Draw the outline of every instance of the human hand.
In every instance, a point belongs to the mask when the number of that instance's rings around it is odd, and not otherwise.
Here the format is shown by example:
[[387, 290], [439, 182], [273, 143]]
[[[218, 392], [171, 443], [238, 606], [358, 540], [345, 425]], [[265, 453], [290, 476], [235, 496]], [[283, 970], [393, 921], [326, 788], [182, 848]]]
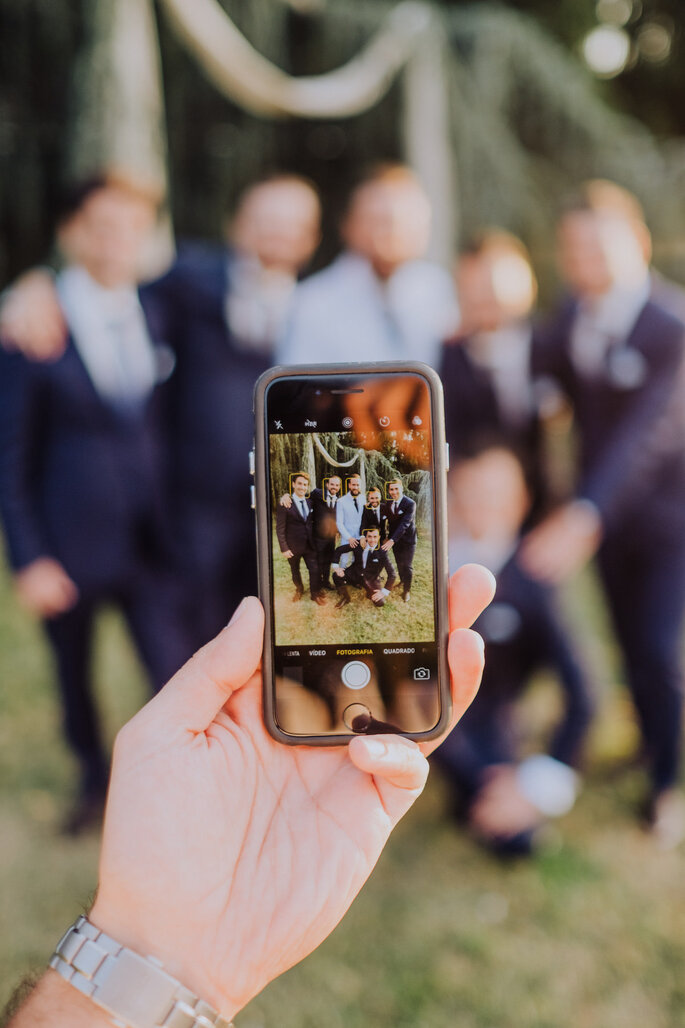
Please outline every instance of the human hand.
[[524, 538], [519, 551], [519, 561], [524, 570], [538, 580], [554, 585], [562, 582], [586, 563], [595, 553], [601, 541], [602, 531], [599, 515], [592, 505], [583, 501], [573, 501], [563, 506], [548, 517]]
[[373, 602], [377, 602], [384, 598], [385, 593], [382, 589], [378, 589], [373, 593], [371, 598]]
[[351, 537], [349, 540], [349, 544], [351, 548], [355, 548], [359, 545], [359, 541], [355, 538]]
[[294, 555], [292, 550], [285, 550], [287, 551], [282, 551], [283, 555], [286, 559], [291, 559]]
[[337, 567], [334, 572], [337, 577], [344, 577], [344, 569]]
[[58, 561], [48, 557], [42, 557], [35, 560], [15, 574], [14, 583], [19, 601], [23, 607], [36, 617], [45, 618], [53, 618], [71, 609], [78, 600], [78, 588]]
[[68, 329], [60, 305], [52, 276], [44, 270], [36, 269], [21, 276], [7, 294], [0, 309], [0, 338], [4, 347], [9, 350], [17, 350], [30, 359], [37, 361], [56, 360], [64, 351], [68, 335]]
[[505, 839], [510, 838], [524, 831], [531, 830], [539, 826], [542, 820], [540, 812], [521, 792], [517, 781], [516, 768], [512, 765], [503, 764], [489, 768], [483, 785], [470, 811], [469, 820], [471, 826], [481, 838], [488, 840]]
[[289, 509], [292, 505], [292, 498], [290, 494], [285, 494], [279, 499], [279, 504], [287, 509]]
[[[250, 597], [238, 610], [229, 627], [202, 649], [118, 735], [105, 822], [98, 895], [90, 916], [95, 925], [135, 951], [162, 959], [168, 971], [230, 1018], [270, 981], [312, 951], [338, 923], [371, 871], [391, 831], [422, 790], [428, 772], [426, 756], [441, 740], [419, 745], [398, 736], [355, 736], [347, 747], [284, 746], [269, 736], [262, 721], [260, 661], [264, 615], [258, 601]], [[468, 627], [492, 598], [495, 582], [486, 570], [472, 565], [461, 568], [451, 581], [449, 654], [454, 707], [451, 728], [468, 706], [477, 690], [483, 663], [483, 642]]]
[[383, 543], [381, 548], [386, 552], [393, 548], [394, 544], [393, 540], [389, 539], [384, 543]]

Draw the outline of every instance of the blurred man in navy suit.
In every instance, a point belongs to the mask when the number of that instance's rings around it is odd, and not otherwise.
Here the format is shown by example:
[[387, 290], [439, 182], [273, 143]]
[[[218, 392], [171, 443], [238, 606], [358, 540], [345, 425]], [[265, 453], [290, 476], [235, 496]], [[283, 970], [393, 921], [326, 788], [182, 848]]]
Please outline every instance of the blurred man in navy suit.
[[115, 602], [123, 612], [155, 689], [159, 689], [189, 654], [180, 624], [174, 592], [166, 567], [168, 551], [163, 489], [164, 447], [160, 418], [158, 351], [145, 304], [135, 286], [141, 252], [154, 222], [156, 205], [151, 196], [123, 178], [99, 176], [70, 191], [58, 233], [69, 264], [55, 282], [69, 334], [65, 349], [54, 362], [32, 362], [18, 354], [0, 353], [0, 503], [17, 593], [27, 608], [42, 619], [55, 652], [67, 737], [81, 765], [81, 796], [67, 826], [74, 832], [92, 821], [102, 803], [108, 775], [108, 762], [99, 733], [90, 668], [95, 614], [104, 602]]
[[283, 173], [253, 184], [242, 195], [229, 230], [229, 247], [190, 247], [182, 251], [167, 276], [145, 288], [165, 327], [165, 335], [178, 357], [171, 403], [171, 448], [176, 457], [173, 491], [178, 506], [177, 541], [196, 647], [214, 636], [247, 592], [256, 592], [256, 555], [248, 463], [253, 437], [252, 397], [256, 378], [274, 362], [274, 349], [287, 315], [298, 273], [311, 257], [319, 239], [320, 205], [314, 188], [303, 179]]
[[[487, 647], [485, 669], [478, 696], [435, 758], [455, 789], [455, 812], [484, 844], [503, 855], [526, 855], [534, 846], [536, 832], [546, 818], [564, 815], [573, 804], [579, 785], [577, 769], [592, 710], [592, 700], [585, 675], [559, 614], [554, 589], [533, 579], [519, 564], [518, 549], [521, 528], [527, 518], [531, 500], [522, 465], [514, 451], [498, 444], [485, 447], [453, 466], [449, 476], [450, 506], [450, 570], [455, 570], [466, 562], [480, 561], [498, 576], [494, 602], [475, 624]], [[564, 711], [554, 729], [548, 751], [520, 759], [515, 708], [537, 671], [552, 670], [562, 692]]]
[[[175, 556], [186, 599], [186, 617], [195, 649], [218, 633], [246, 592], [256, 592], [256, 556], [248, 464], [253, 435], [252, 398], [256, 378], [274, 362], [274, 346], [282, 332], [299, 271], [306, 265], [320, 241], [320, 204], [314, 188], [303, 178], [278, 173], [255, 183], [242, 194], [227, 232], [227, 245], [194, 245], [182, 247], [175, 263], [164, 277], [145, 286], [141, 292], [159, 335], [175, 354], [176, 366], [167, 400], [167, 425], [171, 457], [170, 507], [174, 517]], [[41, 359], [53, 359], [64, 347], [64, 324], [51, 279], [39, 271], [14, 287], [2, 310], [1, 328], [23, 351]]]
[[559, 582], [595, 553], [639, 720], [652, 783], [647, 812], [656, 837], [664, 845], [672, 845], [685, 834], [685, 813], [680, 795], [675, 790], [680, 763], [682, 718], [681, 632], [685, 607], [685, 406], [682, 401], [684, 325], [653, 300], [645, 243], [646, 225], [628, 211], [594, 204], [592, 190], [586, 190], [566, 211], [559, 224], [560, 267], [571, 294], [548, 329], [543, 360], [572, 405], [580, 446], [577, 496], [536, 528], [525, 543], [521, 560], [529, 572], [542, 581]]
[[462, 319], [458, 336], [444, 344], [440, 371], [445, 392], [446, 433], [453, 458], [468, 457], [479, 451], [486, 441], [499, 441], [516, 450], [523, 464], [534, 499], [533, 514], [542, 510], [546, 499], [543, 418], [555, 397], [538, 374], [532, 317], [537, 295], [537, 283], [528, 253], [522, 242], [510, 234], [498, 229], [489, 229], [479, 234], [462, 253], [458, 267], [458, 289]]
[[404, 494], [403, 483], [399, 478], [387, 483], [389, 499], [382, 506], [382, 511], [387, 520], [387, 528], [388, 538], [381, 544], [384, 551], [393, 550], [402, 589], [403, 601], [409, 602], [413, 576], [413, 560], [417, 542], [416, 513], [416, 502]]

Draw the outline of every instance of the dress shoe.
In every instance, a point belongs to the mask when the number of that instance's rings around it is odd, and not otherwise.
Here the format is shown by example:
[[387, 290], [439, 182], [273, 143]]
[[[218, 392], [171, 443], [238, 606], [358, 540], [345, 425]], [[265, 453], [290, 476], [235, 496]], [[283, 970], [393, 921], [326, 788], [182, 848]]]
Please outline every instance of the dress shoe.
[[303, 590], [298, 589], [293, 596], [292, 601], [293, 602], [295, 602], [300, 601], [303, 595]]
[[665, 850], [675, 849], [685, 838], [685, 798], [675, 787], [661, 791], [652, 798], [648, 807], [648, 816], [649, 830], [658, 847]]
[[319, 605], [326, 605], [326, 601], [323, 595], [320, 593], [312, 596], [311, 599]]
[[351, 601], [349, 597], [342, 596], [336, 603], [335, 606], [336, 609], [339, 609], [350, 603]]
[[402, 595], [403, 601], [407, 604], [410, 600], [410, 592], [408, 591], [404, 591]]

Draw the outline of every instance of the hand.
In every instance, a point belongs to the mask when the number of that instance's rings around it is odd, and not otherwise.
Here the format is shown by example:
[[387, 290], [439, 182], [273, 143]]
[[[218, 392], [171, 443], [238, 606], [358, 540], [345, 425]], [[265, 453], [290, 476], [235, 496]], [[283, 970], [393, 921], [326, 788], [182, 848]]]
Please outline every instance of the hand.
[[[419, 745], [396, 736], [355, 736], [347, 747], [284, 746], [273, 739], [262, 724], [260, 664], [264, 615], [257, 600], [249, 597], [237, 611], [229, 627], [202, 649], [117, 736], [105, 823], [98, 896], [90, 916], [95, 925], [138, 952], [155, 956], [182, 982], [230, 1018], [270, 981], [313, 950], [338, 923], [371, 871], [392, 829], [422, 791], [428, 768], [425, 757], [441, 740]], [[453, 726], [475, 696], [483, 665], [483, 641], [467, 628], [493, 596], [494, 580], [484, 569], [468, 564], [451, 581], [449, 658], [452, 675]]]
[[285, 550], [287, 551], [282, 551], [283, 555], [286, 559], [291, 559], [294, 555], [292, 550]]
[[470, 824], [480, 837], [489, 840], [510, 838], [524, 831], [531, 830], [539, 826], [542, 820], [540, 812], [520, 791], [517, 780], [515, 767], [510, 765], [498, 765], [488, 769], [485, 781], [470, 811]]
[[279, 504], [287, 509], [291, 508], [292, 504], [292, 498], [290, 494], [285, 494], [279, 499]]
[[590, 504], [580, 501], [573, 501], [552, 514], [526, 536], [519, 551], [519, 561], [524, 570], [537, 579], [548, 584], [559, 584], [584, 565], [595, 553], [601, 541], [602, 533], [599, 515]]
[[5, 348], [18, 350], [31, 360], [42, 361], [56, 360], [64, 351], [68, 335], [68, 330], [51, 275], [44, 270], [36, 269], [25, 274], [18, 279], [7, 295], [0, 310], [0, 337]]
[[41, 556], [16, 574], [14, 580], [15, 588], [21, 605], [35, 616], [48, 619], [69, 611], [76, 603], [79, 595], [77, 587], [60, 563], [51, 558]]
[[394, 544], [394, 540], [389, 539], [384, 543], [383, 543], [381, 548], [386, 552], [393, 548]]
[[337, 577], [344, 577], [344, 569], [337, 567], [334, 572]]
[[371, 597], [373, 602], [376, 602], [384, 598], [384, 590], [380, 589], [374, 592]]
[[355, 548], [359, 545], [359, 541], [355, 538], [351, 537], [349, 540], [349, 544], [351, 548]]

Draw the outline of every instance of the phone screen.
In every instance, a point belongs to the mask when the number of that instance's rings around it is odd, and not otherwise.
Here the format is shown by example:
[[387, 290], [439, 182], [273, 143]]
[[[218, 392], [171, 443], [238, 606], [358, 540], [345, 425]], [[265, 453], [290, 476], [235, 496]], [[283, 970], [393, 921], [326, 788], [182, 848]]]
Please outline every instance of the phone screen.
[[267, 388], [265, 400], [269, 541], [274, 687], [274, 716], [279, 730], [292, 736], [394, 731], [421, 733], [433, 730], [441, 715], [439, 675], [436, 561], [435, 477], [431, 394], [428, 379], [412, 372], [275, 378]]

